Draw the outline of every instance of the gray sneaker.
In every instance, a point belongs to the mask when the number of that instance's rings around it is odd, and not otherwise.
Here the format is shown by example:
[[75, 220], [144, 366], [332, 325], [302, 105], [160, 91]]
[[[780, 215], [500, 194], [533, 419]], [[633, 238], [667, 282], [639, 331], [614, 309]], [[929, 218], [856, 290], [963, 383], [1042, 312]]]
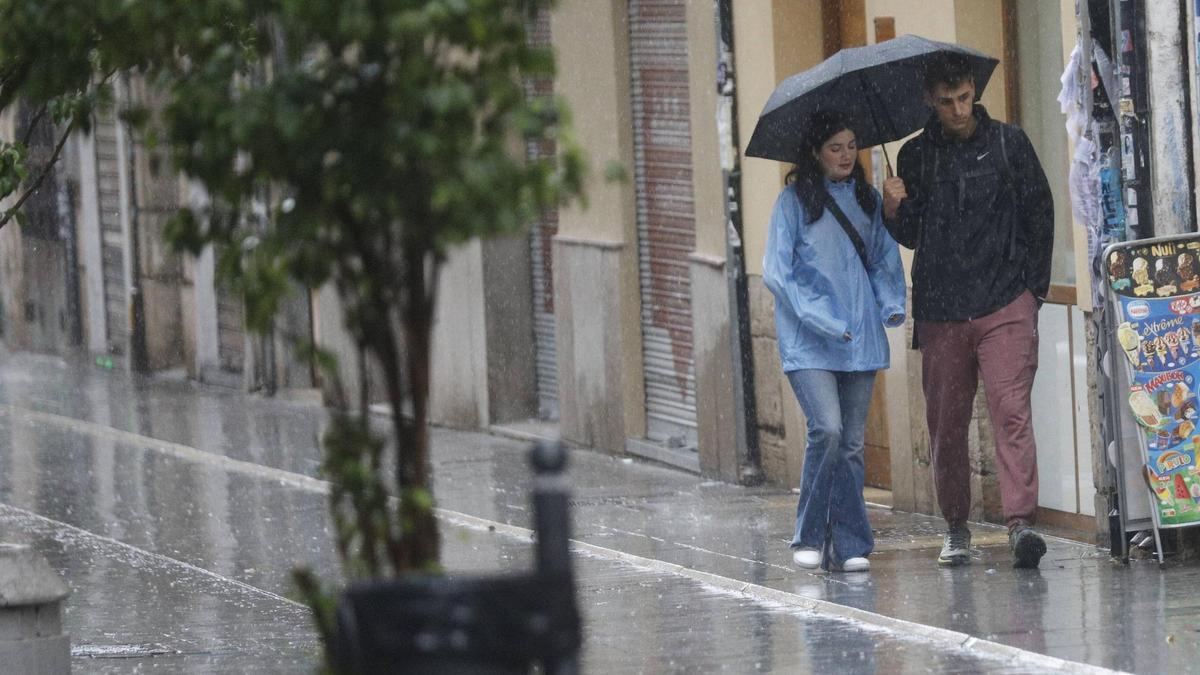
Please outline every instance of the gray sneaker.
[[1021, 568], [1036, 568], [1047, 549], [1045, 541], [1040, 535], [1027, 525], [1019, 524], [1009, 533], [1009, 544], [1014, 556], [1014, 567]]
[[944, 543], [938, 558], [938, 566], [949, 567], [963, 565], [970, 562], [971, 532], [964, 523], [956, 526], [951, 526], [944, 537]]

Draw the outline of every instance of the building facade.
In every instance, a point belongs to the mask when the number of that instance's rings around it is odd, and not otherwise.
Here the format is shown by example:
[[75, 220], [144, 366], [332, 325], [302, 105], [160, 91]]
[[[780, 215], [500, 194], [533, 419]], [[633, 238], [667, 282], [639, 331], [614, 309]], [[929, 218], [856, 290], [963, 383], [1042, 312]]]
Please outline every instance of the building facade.
[[[1041, 342], [1034, 401], [1043, 519], [1103, 539], [1109, 493], [1094, 372], [1097, 361], [1087, 236], [1072, 214], [1067, 178], [1074, 150], [1058, 100], [1059, 82], [1082, 32], [1114, 34], [1113, 6], [1145, 11], [1147, 2], [1051, 0], [753, 0], [564, 0], [531, 24], [530, 39], [553, 46], [559, 69], [554, 81], [528, 82], [529, 96], [562, 96], [572, 109], [574, 132], [590, 163], [587, 205], [546, 213], [524, 234], [468, 243], [453, 251], [444, 269], [434, 335], [432, 417], [441, 425], [552, 435], [608, 453], [644, 457], [724, 481], [796, 486], [803, 466], [805, 421], [778, 363], [771, 296], [761, 281], [767, 222], [788, 166], [742, 155], [759, 112], [777, 83], [843, 48], [879, 42], [907, 32], [974, 47], [1001, 60], [982, 101], [993, 117], [1019, 124], [1030, 137], [1051, 181], [1057, 215], [1052, 291], [1038, 319]], [[26, 227], [1, 231], [0, 331], [11, 347], [86, 354], [98, 364], [141, 371], [180, 370], [198, 380], [269, 393], [319, 391], [322, 378], [295, 348], [296, 339], [311, 340], [354, 364], [358, 351], [341, 326], [340, 306], [330, 289], [296, 289], [267, 336], [248, 333], [237, 293], [218, 281], [212, 252], [193, 258], [167, 252], [160, 233], [166, 217], [181, 204], [205, 200], [202, 191], [170, 171], [161, 152], [141, 141], [111, 112], [99, 113], [93, 134], [77, 136]], [[893, 367], [878, 376], [867, 437], [868, 481], [901, 510], [936, 513], [920, 380], [920, 354], [910, 348], [911, 324], [889, 331]], [[971, 435], [975, 518], [999, 518], [999, 496], [986, 407], [979, 393]], [[154, 105], [153, 93], [129, 76], [118, 86], [118, 97]], [[1194, 64], [1195, 30], [1173, 47], [1178, 63]], [[862, 154], [876, 180], [882, 180], [882, 148]], [[1177, 104], [1186, 110], [1197, 83], [1192, 69]], [[1193, 200], [1184, 198], [1188, 212], [1174, 218], [1194, 230]], [[531, 156], [555, 152], [552, 143], [523, 148]], [[1193, 21], [1195, 6], [1180, 4], [1180, 20]], [[368, 396], [379, 399], [377, 383], [367, 382]]]

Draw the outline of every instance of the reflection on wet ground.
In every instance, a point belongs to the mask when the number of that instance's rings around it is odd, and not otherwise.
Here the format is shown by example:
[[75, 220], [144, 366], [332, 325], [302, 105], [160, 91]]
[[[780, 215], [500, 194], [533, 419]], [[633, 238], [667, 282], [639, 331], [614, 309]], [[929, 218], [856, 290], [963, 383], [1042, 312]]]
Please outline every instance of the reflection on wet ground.
[[[312, 666], [318, 648], [305, 610], [289, 600], [288, 571], [293, 563], [312, 564], [331, 575], [338, 569], [332, 556], [323, 493], [157, 453], [130, 443], [97, 440], [84, 431], [32, 424], [16, 415], [0, 417], [0, 436], [11, 441], [0, 455], [0, 486], [8, 506], [0, 507], [0, 535], [6, 540], [34, 543], [73, 587], [65, 624], [73, 636], [79, 671], [124, 672], [132, 661], [166, 672], [292, 672]], [[949, 650], [928, 652], [928, 645], [855, 623], [755, 601], [709, 588], [690, 580], [608, 560], [578, 556], [578, 591], [587, 627], [584, 662], [590, 672], [823, 671], [832, 663], [846, 663], [849, 672], [873, 672], [880, 661], [890, 670], [918, 665], [973, 670], [992, 661]], [[510, 537], [447, 526], [444, 558], [451, 573], [529, 569], [532, 544]], [[521, 494], [510, 506], [523, 510]]]
[[[0, 517], [3, 538], [34, 542], [64, 574], [73, 590], [66, 617], [81, 672], [127, 672], [130, 666], [174, 672], [294, 672], [316, 662], [317, 645], [303, 609], [289, 600], [288, 570], [297, 562], [337, 575], [323, 495], [315, 481], [324, 416], [312, 406], [247, 397], [180, 382], [132, 383], [119, 375], [69, 367], [54, 359], [9, 354], [0, 364]], [[1013, 570], [995, 529], [976, 532], [984, 546], [971, 567], [943, 571], [934, 565], [937, 520], [879, 510], [871, 512], [881, 545], [869, 577], [813, 575], [792, 569], [787, 549], [795, 498], [786, 492], [709, 483], [674, 471], [576, 450], [570, 467], [575, 537], [590, 544], [792, 593], [948, 629], [1049, 655], [1138, 672], [1186, 672], [1196, 652], [1200, 610], [1191, 599], [1200, 571], [1184, 566], [1161, 572], [1153, 565], [1115, 566], [1091, 547], [1055, 540], [1040, 571]], [[730, 594], [686, 578], [607, 559], [579, 555], [579, 597], [588, 622], [585, 660], [590, 672], [827, 671], [835, 665], [845, 672], [974, 671], [1021, 667], [862, 625]], [[525, 443], [475, 433], [437, 430], [435, 438], [436, 494], [444, 509], [525, 527], [530, 521]], [[528, 542], [447, 526], [444, 559], [452, 572], [524, 568], [529, 564]]]

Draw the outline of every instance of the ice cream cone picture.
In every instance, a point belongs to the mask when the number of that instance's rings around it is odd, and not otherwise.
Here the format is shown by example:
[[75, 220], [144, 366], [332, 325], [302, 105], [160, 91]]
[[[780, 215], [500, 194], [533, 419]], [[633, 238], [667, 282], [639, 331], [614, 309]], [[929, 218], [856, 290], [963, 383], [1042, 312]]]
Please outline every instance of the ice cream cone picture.
[[1161, 336], [1155, 338], [1153, 342], [1155, 352], [1161, 367], [1166, 367], [1167, 361], [1167, 350], [1165, 341]]
[[1171, 364], [1173, 366], [1179, 362], [1179, 341], [1177, 333], [1173, 331], [1169, 331], [1163, 336], [1166, 346], [1170, 354]]
[[1155, 353], [1154, 340], [1142, 340], [1141, 345], [1142, 353], [1148, 368], [1152, 366]]
[[1117, 334], [1118, 340], [1127, 357], [1135, 369], [1141, 367], [1141, 356], [1142, 340], [1136, 329], [1129, 322], [1125, 322], [1118, 327]]
[[1136, 385], [1131, 389], [1129, 400], [1130, 407], [1139, 423], [1150, 429], [1156, 429], [1162, 426], [1166, 421], [1159, 411], [1158, 406], [1145, 389]]
[[1177, 338], [1180, 346], [1181, 351], [1185, 354], [1191, 354], [1191, 332], [1185, 328], [1181, 328], [1176, 331]]
[[1149, 295], [1155, 289], [1150, 279], [1149, 265], [1146, 258], [1138, 257], [1133, 260], [1131, 277], [1135, 285], [1134, 290], [1135, 295], [1141, 297]]

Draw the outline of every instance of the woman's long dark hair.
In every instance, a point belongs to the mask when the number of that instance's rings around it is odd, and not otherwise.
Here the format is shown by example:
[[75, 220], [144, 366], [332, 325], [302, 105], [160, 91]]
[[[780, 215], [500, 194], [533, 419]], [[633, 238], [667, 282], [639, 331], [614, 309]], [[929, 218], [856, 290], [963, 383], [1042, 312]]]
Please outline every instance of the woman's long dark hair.
[[[852, 130], [839, 114], [822, 111], [815, 113], [812, 117], [798, 153], [797, 162], [786, 177], [786, 182], [793, 184], [805, 212], [806, 222], [813, 223], [823, 215], [829, 195], [825, 183], [825, 175], [817, 157], [823, 145], [833, 136], [845, 130]], [[865, 213], [872, 215], [876, 207], [875, 193], [865, 176], [865, 172], [857, 157], [851, 175], [855, 182], [855, 197]]]

